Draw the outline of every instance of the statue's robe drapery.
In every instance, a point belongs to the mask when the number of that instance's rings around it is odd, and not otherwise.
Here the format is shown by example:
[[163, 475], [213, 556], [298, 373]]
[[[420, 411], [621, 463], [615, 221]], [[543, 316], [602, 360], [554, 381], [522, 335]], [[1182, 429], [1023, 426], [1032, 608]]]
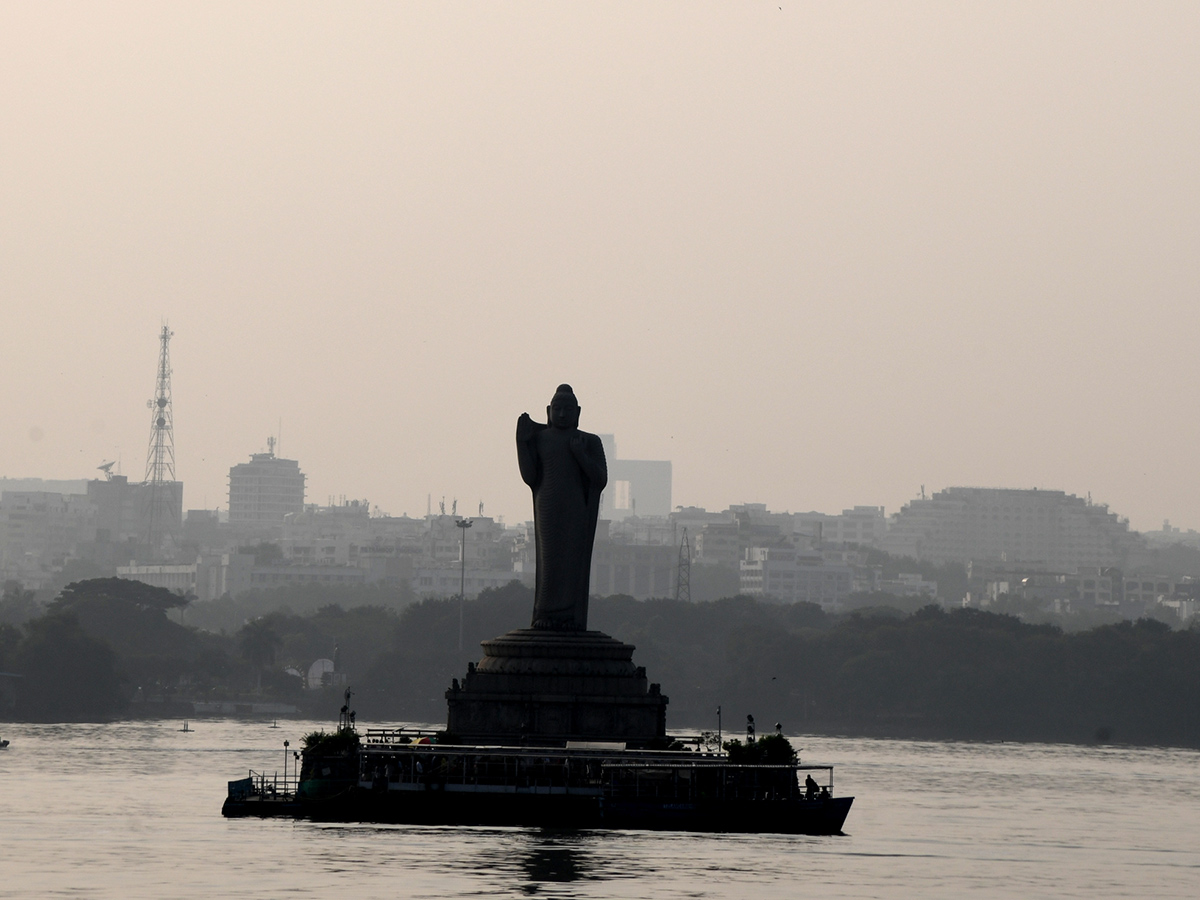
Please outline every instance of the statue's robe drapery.
[[[598, 436], [572, 428], [562, 429], [534, 423], [534, 432], [528, 440], [518, 440], [518, 457], [523, 478], [531, 488], [533, 496], [537, 567], [533, 627], [561, 630], [586, 630], [591, 558], [600, 506], [600, 495], [608, 480], [602, 443]], [[576, 435], [583, 438], [583, 451], [587, 464], [582, 466], [571, 448], [571, 438]]]

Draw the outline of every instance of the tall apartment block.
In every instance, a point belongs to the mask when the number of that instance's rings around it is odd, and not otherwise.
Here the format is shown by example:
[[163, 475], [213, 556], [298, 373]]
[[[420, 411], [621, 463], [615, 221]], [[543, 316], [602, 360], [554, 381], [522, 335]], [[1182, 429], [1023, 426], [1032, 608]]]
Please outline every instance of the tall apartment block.
[[965, 487], [949, 487], [925, 499], [913, 499], [900, 510], [878, 546], [890, 554], [941, 563], [950, 562], [997, 563], [1072, 574], [1081, 567], [1122, 567], [1129, 552], [1142, 544], [1139, 535], [1129, 530], [1128, 522], [1109, 511], [1108, 507], [1056, 490], [1025, 490]]
[[229, 473], [229, 521], [231, 525], [269, 525], [280, 524], [287, 513], [301, 513], [304, 508], [305, 478], [296, 460], [277, 458], [274, 453], [274, 440], [268, 440], [269, 452], [252, 454], [250, 462], [232, 466]]

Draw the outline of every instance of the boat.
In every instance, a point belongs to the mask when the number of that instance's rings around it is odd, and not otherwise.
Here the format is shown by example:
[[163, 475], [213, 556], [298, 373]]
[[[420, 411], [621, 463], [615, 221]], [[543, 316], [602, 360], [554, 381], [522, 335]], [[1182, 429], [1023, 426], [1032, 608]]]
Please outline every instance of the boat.
[[304, 750], [297, 773], [271, 774], [250, 771], [248, 777], [231, 782], [222, 812], [226, 817], [277, 816], [325, 821], [449, 825], [488, 825], [816, 834], [840, 834], [854, 798], [835, 796], [832, 765], [734, 763], [725, 752], [707, 750], [699, 740], [673, 742], [674, 750], [633, 750], [617, 742], [567, 742], [565, 747], [483, 746], [436, 743], [436, 736], [407, 729], [369, 729], [364, 740], [340, 731], [346, 745]]
[[9, 747], [10, 741], [6, 739], [0, 739], [0, 749], [5, 749]]

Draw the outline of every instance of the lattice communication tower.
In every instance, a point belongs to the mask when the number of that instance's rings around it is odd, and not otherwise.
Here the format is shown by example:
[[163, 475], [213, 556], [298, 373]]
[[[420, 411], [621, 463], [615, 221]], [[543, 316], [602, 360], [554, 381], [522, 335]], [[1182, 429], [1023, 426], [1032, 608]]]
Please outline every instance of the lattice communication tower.
[[151, 411], [151, 428], [146, 465], [145, 482], [150, 485], [174, 481], [174, 448], [169, 343], [173, 334], [165, 324], [160, 331], [160, 350], [154, 399], [147, 404]]
[[690, 590], [690, 566], [691, 562], [690, 551], [690, 543], [686, 527], [684, 527], [679, 552], [677, 571], [677, 579], [675, 595], [675, 600], [691, 601]]
[[167, 485], [175, 483], [175, 462], [169, 345], [173, 332], [164, 324], [160, 333], [160, 349], [154, 398], [146, 403], [151, 411], [151, 426], [144, 483], [148, 487], [147, 544], [153, 547], [161, 529], [164, 517], [170, 514], [173, 492]]

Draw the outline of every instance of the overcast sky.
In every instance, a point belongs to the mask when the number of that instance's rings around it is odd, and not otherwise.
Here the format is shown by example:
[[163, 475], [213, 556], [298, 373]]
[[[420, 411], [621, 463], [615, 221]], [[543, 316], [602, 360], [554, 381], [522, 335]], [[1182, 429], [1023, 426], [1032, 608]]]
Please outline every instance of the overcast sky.
[[310, 502], [346, 494], [396, 514], [423, 515], [428, 494], [516, 522], [532, 515], [512, 444], [517, 415], [541, 416], [558, 382], [575, 385], [586, 430], [615, 433], [621, 457], [673, 460], [675, 503], [719, 508], [745, 501], [793, 511], [875, 504], [894, 511], [919, 491], [958, 485], [1058, 488], [1106, 502], [1140, 528], [1200, 524], [1200, 163], [1200, 3], [1174, 3], [696, 3], [5, 3], [0, 9], [0, 393], [0, 476], [84, 479], [115, 457], [132, 480], [143, 477], [160, 323], [171, 325], [177, 466], [188, 508], [226, 506], [227, 472], [282, 428], [280, 451], [308, 473]]

